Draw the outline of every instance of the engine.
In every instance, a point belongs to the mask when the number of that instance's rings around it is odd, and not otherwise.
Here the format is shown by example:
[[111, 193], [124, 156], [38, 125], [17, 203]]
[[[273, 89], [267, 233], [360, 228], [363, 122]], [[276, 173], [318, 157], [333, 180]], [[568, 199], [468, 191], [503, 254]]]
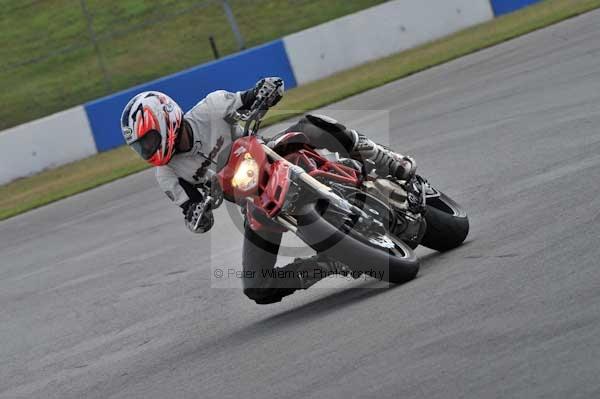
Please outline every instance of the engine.
[[409, 202], [409, 195], [401, 185], [387, 179], [380, 178], [373, 181], [367, 181], [362, 184], [367, 192], [382, 201], [394, 211], [396, 221], [394, 226], [391, 226], [390, 230], [393, 234], [413, 248], [419, 244], [426, 230], [426, 222], [421, 213], [414, 212], [413, 208]]

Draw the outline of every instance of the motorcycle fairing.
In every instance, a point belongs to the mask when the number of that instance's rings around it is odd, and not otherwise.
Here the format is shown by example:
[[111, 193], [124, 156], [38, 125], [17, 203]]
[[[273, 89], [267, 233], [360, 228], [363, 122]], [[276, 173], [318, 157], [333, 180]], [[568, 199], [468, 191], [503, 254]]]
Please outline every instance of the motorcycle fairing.
[[[269, 179], [268, 173], [270, 170], [269, 166], [270, 164], [262, 147], [262, 143], [254, 136], [249, 136], [238, 139], [234, 142], [231, 148], [227, 164], [217, 173], [218, 180], [225, 193], [233, 193], [235, 202], [242, 204], [245, 202], [245, 198], [254, 196], [261, 187], [261, 182], [265, 186]], [[231, 182], [238, 168], [243, 161], [246, 153], [251, 155], [258, 165], [260, 173], [258, 186], [251, 188], [247, 190], [243, 190], [238, 187], [233, 187]]]
[[265, 175], [268, 175], [268, 180], [264, 181], [264, 186], [262, 185], [263, 181], [262, 178], [259, 182], [259, 191], [260, 195], [254, 199], [255, 205], [264, 210], [266, 214], [269, 218], [273, 218], [281, 211], [286, 199], [290, 184], [290, 170], [288, 164], [280, 161], [276, 161], [271, 164], [269, 172]]
[[253, 202], [247, 201], [247, 217], [251, 228], [256, 231], [265, 230], [280, 232], [284, 232], [288, 230], [273, 222], [272, 220], [281, 210], [285, 203], [290, 185], [290, 171], [288, 165], [276, 160], [270, 167], [269, 176], [264, 187], [259, 188], [260, 195], [256, 196]]

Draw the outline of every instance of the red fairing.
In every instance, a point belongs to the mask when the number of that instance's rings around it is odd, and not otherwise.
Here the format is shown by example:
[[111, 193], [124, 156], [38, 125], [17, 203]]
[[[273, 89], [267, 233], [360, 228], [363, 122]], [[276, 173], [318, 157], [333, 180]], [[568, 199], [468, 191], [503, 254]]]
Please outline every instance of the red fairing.
[[260, 187], [260, 193], [259, 197], [256, 197], [254, 203], [259, 207], [265, 211], [269, 218], [276, 216], [284, 205], [289, 188], [290, 182], [290, 172], [288, 164], [281, 161], [275, 161], [271, 166], [269, 173], [269, 179], [265, 181], [266, 185], [262, 186], [263, 180], [259, 183]]
[[263, 149], [261, 144], [255, 136], [250, 136], [237, 139], [232, 145], [228, 162], [224, 168], [217, 174], [219, 182], [225, 195], [230, 198], [235, 198], [235, 203], [241, 203], [245, 202], [245, 198], [254, 196], [257, 191], [256, 187], [246, 191], [240, 189], [232, 186], [231, 182], [239, 165], [244, 159], [244, 154], [249, 153], [257, 163], [259, 167], [259, 186], [265, 181], [269, 179], [268, 173], [270, 170], [270, 164]]
[[[275, 217], [280, 211], [285, 202], [290, 182], [290, 174], [289, 167], [286, 163], [279, 161], [272, 163], [268, 160], [261, 144], [256, 137], [252, 136], [238, 139], [233, 143], [228, 162], [224, 168], [217, 174], [219, 182], [226, 197], [233, 198], [238, 204], [247, 204], [247, 216], [250, 226], [254, 230], [266, 230], [287, 231], [275, 223], [268, 223], [268, 219]], [[247, 153], [251, 155], [258, 165], [259, 169], [257, 186], [245, 191], [232, 185], [232, 179]], [[264, 222], [257, 221], [256, 214], [260, 214]], [[253, 203], [248, 203], [246, 199], [253, 199]]]

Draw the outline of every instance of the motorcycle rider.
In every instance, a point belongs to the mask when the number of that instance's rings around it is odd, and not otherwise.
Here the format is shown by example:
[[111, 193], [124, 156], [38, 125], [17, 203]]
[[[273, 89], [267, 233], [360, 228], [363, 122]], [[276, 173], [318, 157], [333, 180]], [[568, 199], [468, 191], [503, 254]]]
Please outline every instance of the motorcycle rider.
[[[267, 108], [275, 106], [283, 96], [283, 81], [276, 77], [268, 77], [258, 81], [254, 87], [244, 91], [234, 93], [222, 90], [212, 92], [184, 114], [178, 104], [165, 94], [157, 91], [142, 92], [133, 97], [124, 108], [121, 118], [121, 127], [126, 143], [144, 159], [156, 167], [156, 176], [158, 183], [169, 199], [182, 208], [186, 225], [192, 232], [201, 233], [209, 231], [214, 222], [211, 208], [203, 209], [198, 204], [203, 204], [209, 193], [211, 179], [215, 172], [212, 167], [222, 150], [228, 151], [226, 145], [241, 136], [242, 130], [239, 124], [239, 117], [266, 98]], [[244, 293], [258, 304], [267, 304], [277, 302], [298, 289], [306, 289], [322, 278], [333, 273], [347, 274], [348, 270], [344, 264], [318, 255], [303, 259], [298, 259], [274, 273], [262, 273], [274, 269], [282, 234], [270, 232], [256, 232], [245, 222], [243, 253], [244, 276], [254, 276], [243, 279]], [[416, 166], [412, 158], [395, 153], [329, 117], [307, 114], [285, 131], [303, 132], [315, 148], [321, 148], [362, 161], [368, 160], [373, 166], [376, 173], [383, 177], [391, 176], [401, 180], [408, 180], [414, 175]]]

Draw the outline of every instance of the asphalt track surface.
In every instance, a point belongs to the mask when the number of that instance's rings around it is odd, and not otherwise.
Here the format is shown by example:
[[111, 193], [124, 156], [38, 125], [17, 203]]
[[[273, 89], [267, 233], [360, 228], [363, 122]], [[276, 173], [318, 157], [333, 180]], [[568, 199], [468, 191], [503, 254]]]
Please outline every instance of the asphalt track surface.
[[[212, 235], [194, 236], [185, 230], [179, 210], [169, 204], [147, 171], [0, 223], [0, 398], [319, 398], [342, 397], [414, 398], [500, 397], [591, 398], [600, 396], [600, 90], [600, 12], [596, 11], [349, 99], [332, 107], [339, 110], [389, 110], [390, 145], [416, 157], [421, 173], [469, 209], [472, 230], [465, 246], [443, 254], [419, 248], [423, 266], [416, 280], [390, 289], [374, 280], [329, 279], [270, 306], [254, 305], [239, 289], [211, 288], [215, 268], [236, 268], [240, 261], [241, 236], [222, 208]], [[365, 112], [350, 111], [345, 119], [383, 142], [389, 138]]]

